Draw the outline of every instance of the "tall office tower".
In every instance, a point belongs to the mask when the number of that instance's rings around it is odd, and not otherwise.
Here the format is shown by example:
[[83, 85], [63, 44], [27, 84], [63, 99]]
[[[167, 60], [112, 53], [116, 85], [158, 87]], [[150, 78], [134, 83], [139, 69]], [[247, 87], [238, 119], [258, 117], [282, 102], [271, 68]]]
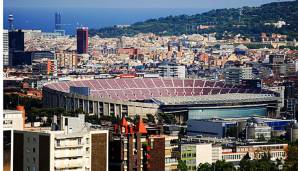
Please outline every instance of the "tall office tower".
[[64, 36], [65, 34], [65, 30], [63, 30], [62, 26], [61, 13], [57, 12], [55, 14], [55, 21], [54, 32], [59, 34], [60, 36]]
[[61, 20], [61, 13], [57, 12], [55, 14], [55, 30], [61, 30], [62, 28], [62, 26], [61, 23], [62, 25]]
[[77, 28], [77, 53], [80, 54], [84, 54], [88, 53], [88, 28], [86, 27], [80, 27], [82, 28]]
[[21, 30], [12, 30], [8, 32], [8, 38], [9, 52], [9, 56], [8, 61], [9, 65], [14, 65], [13, 61], [14, 59], [14, 54], [17, 52], [24, 52], [24, 32]]
[[9, 64], [9, 47], [8, 43], [9, 45], [8, 34], [8, 30], [3, 30], [3, 64], [4, 66], [8, 66]]

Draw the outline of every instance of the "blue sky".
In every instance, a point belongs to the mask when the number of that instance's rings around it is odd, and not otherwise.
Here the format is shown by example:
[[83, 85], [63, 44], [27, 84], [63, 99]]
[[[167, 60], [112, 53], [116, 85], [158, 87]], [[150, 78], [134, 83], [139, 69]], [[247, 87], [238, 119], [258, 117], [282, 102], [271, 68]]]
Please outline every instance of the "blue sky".
[[4, 0], [4, 8], [16, 8], [21, 7], [26, 8], [30, 7], [30, 8], [34, 7], [38, 8], [42, 7], [51, 8], [61, 8], [74, 7], [95, 8], [202, 8], [212, 9], [217, 8], [226, 8], [246, 6], [257, 6], [266, 3], [276, 1], [285, 1], [283, 0]]

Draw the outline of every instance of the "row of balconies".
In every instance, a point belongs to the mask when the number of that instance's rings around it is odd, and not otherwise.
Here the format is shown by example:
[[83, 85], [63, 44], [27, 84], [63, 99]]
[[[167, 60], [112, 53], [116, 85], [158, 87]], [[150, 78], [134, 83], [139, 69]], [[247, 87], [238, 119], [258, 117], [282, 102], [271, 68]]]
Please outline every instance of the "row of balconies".
[[55, 154], [55, 158], [61, 158], [72, 157], [76, 157], [88, 155], [90, 154], [90, 152], [79, 150], [73, 150], [57, 151], [56, 149]]

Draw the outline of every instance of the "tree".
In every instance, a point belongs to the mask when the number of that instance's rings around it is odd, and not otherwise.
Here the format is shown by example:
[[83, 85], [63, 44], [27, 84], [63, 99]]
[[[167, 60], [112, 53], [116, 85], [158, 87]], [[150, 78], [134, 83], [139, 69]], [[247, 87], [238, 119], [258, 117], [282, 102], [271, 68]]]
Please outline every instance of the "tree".
[[277, 171], [278, 169], [276, 165], [272, 160], [271, 162], [271, 156], [269, 152], [268, 153], [264, 153], [261, 158], [261, 159], [256, 161], [256, 165], [257, 169], [262, 170], [264, 170]]
[[25, 106], [26, 111], [30, 111], [32, 107], [33, 108], [42, 108], [42, 103], [41, 99], [39, 99], [28, 97], [24, 97], [20, 96], [17, 94], [5, 94], [4, 97], [4, 106], [2, 106], [6, 109], [16, 109], [14, 108], [18, 105], [22, 105]]
[[240, 169], [238, 170], [243, 171], [248, 171], [256, 169], [255, 165], [255, 161], [251, 160], [249, 159], [251, 159], [249, 155], [249, 153], [247, 153], [241, 160], [239, 166], [240, 164]]
[[287, 143], [286, 137], [282, 136], [278, 137], [273, 137], [267, 142], [272, 143]]
[[227, 162], [224, 160], [217, 160], [219, 161], [215, 161], [217, 162], [212, 164], [212, 168], [215, 168], [216, 171], [232, 171], [236, 170], [233, 164], [229, 162]]
[[146, 114], [148, 123], [154, 123], [155, 125], [155, 117], [151, 114]]
[[219, 160], [217, 161], [211, 165], [207, 163], [201, 164], [199, 166], [198, 171], [235, 171], [236, 169], [232, 163], [228, 162], [227, 162], [224, 160]]
[[258, 138], [257, 140], [260, 141], [265, 141], [266, 140], [263, 134], [261, 134]]
[[181, 171], [187, 171], [188, 169], [186, 164], [185, 161], [179, 160], [178, 159], [178, 164], [177, 168]]
[[167, 124], [175, 124], [176, 122], [174, 115], [172, 114], [159, 113], [157, 116], [157, 118], [158, 122], [164, 124], [164, 123]]
[[287, 158], [284, 166], [284, 170], [287, 171], [298, 171], [298, 139], [296, 142], [289, 144], [287, 155]]
[[208, 163], [201, 163], [198, 167], [198, 171], [211, 171], [212, 169], [212, 165]]
[[247, 153], [243, 158], [243, 160], [250, 160], [251, 158], [249, 155], [248, 151]]
[[85, 121], [89, 123], [99, 125], [100, 124], [100, 120], [97, 115], [85, 115]]
[[261, 158], [262, 159], [256, 160], [250, 160], [250, 158], [248, 154], [246, 154], [240, 162], [240, 171], [250, 171], [261, 170], [268, 171], [266, 170], [274, 171], [278, 170], [278, 168], [276, 164], [272, 161], [271, 162], [271, 157], [269, 151], [268, 153], [264, 153]]

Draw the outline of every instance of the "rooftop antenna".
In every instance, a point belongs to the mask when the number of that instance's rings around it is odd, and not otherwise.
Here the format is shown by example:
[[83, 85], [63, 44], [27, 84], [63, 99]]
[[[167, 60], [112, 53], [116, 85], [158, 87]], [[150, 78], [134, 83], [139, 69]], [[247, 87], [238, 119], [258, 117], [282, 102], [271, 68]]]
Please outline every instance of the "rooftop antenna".
[[8, 17], [9, 27], [10, 30], [13, 30], [13, 24], [14, 18], [12, 14], [11, 13]]

